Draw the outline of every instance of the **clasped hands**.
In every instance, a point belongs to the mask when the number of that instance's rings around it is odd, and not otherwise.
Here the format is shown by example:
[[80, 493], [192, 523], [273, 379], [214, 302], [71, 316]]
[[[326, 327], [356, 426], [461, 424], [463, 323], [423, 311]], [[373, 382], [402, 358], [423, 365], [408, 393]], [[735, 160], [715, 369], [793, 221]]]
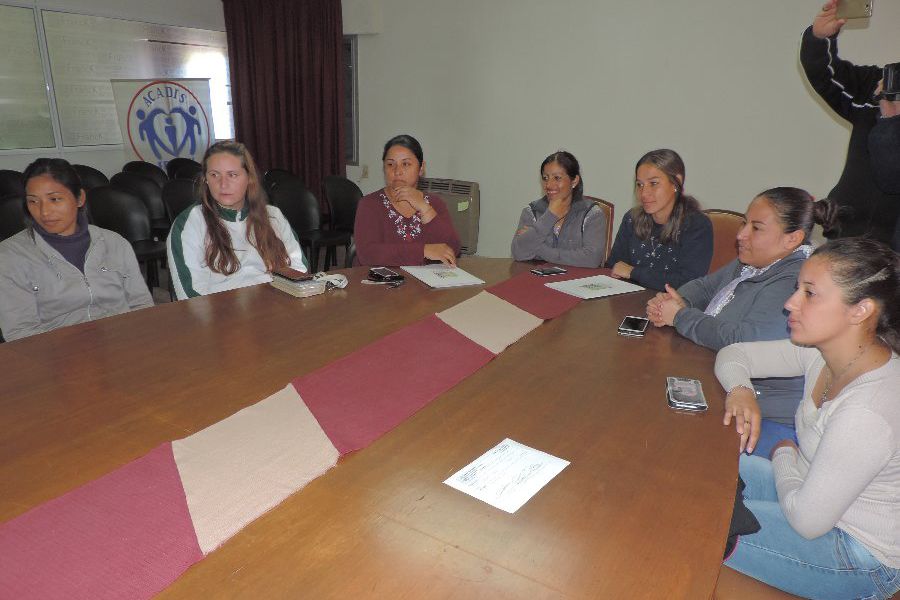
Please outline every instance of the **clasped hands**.
[[682, 298], [674, 288], [666, 284], [666, 292], [660, 292], [646, 304], [646, 313], [648, 318], [655, 327], [672, 326], [676, 315], [681, 309], [687, 307], [687, 302]]
[[423, 224], [427, 223], [437, 215], [436, 211], [425, 199], [423, 192], [412, 186], [401, 186], [390, 189], [391, 200], [396, 204], [407, 203], [418, 215]]

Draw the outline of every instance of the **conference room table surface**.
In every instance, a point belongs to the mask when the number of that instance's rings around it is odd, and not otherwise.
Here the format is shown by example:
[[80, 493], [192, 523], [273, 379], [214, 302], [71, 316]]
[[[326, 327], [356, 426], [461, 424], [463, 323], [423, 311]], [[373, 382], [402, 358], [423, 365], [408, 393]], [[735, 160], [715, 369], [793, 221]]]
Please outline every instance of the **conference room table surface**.
[[[738, 458], [736, 433], [722, 424], [724, 394], [713, 373], [714, 353], [679, 336], [670, 328], [651, 328], [643, 339], [617, 336], [616, 327], [624, 315], [643, 315], [649, 291], [582, 302], [561, 317], [544, 323], [486, 365], [366, 448], [341, 458], [337, 466], [254, 522], [189, 570], [159, 595], [163, 598], [709, 598], [716, 584], [733, 504]], [[142, 456], [160, 444], [192, 434], [283, 388], [287, 383], [392, 332], [476, 295], [484, 286], [434, 290], [413, 279], [395, 289], [360, 284], [365, 268], [348, 269], [349, 287], [301, 300], [264, 285], [200, 297], [66, 328], [0, 346], [0, 482], [0, 523]], [[572, 462], [569, 466], [512, 515], [446, 486], [441, 482], [506, 437]], [[667, 407], [664, 380], [669, 375], [700, 379], [711, 409], [706, 414], [684, 414]], [[534, 267], [504, 259], [464, 257], [459, 266], [493, 284]], [[384, 368], [400, 370], [423, 356], [384, 356]]]

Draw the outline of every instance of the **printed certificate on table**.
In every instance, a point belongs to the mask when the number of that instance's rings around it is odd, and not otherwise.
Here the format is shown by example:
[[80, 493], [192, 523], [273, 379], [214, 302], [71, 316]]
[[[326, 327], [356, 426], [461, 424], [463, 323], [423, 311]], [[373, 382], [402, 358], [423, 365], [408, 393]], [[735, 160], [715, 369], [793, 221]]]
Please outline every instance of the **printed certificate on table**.
[[645, 290], [641, 286], [604, 275], [597, 275], [589, 277], [545, 284], [548, 287], [564, 293], [584, 299], [591, 299]]
[[418, 266], [401, 266], [400, 268], [432, 288], [446, 288], [485, 284], [484, 281], [457, 267], [452, 267], [441, 264]]
[[511, 440], [507, 438], [443, 482], [456, 489], [509, 513], [514, 513], [567, 466], [569, 462]]

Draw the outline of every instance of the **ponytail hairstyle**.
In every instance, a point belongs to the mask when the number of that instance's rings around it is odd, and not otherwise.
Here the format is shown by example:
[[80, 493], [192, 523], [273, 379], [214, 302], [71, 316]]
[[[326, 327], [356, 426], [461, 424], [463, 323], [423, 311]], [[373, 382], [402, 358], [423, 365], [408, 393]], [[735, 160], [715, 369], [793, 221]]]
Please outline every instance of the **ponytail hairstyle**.
[[837, 203], [827, 198], [817, 202], [807, 191], [793, 187], [776, 187], [764, 191], [757, 195], [766, 199], [772, 207], [782, 225], [784, 233], [789, 234], [799, 230], [804, 233], [803, 244], [809, 243], [810, 237], [814, 224], [820, 224], [826, 234], [834, 230], [837, 224], [838, 208]]
[[579, 162], [574, 155], [567, 151], [560, 150], [544, 158], [540, 167], [539, 172], [543, 177], [543, 168], [549, 164], [554, 163], [558, 163], [565, 171], [568, 176], [572, 179], [578, 176], [579, 180], [572, 192], [572, 204], [583, 199], [583, 178], [581, 175]]
[[[675, 203], [671, 214], [660, 235], [660, 243], [666, 245], [677, 242], [685, 219], [691, 214], [700, 210], [699, 204], [696, 199], [683, 193], [685, 177], [685, 167], [682, 159], [675, 150], [665, 149], [658, 149], [647, 153], [639, 159], [635, 167], [635, 174], [640, 166], [647, 164], [652, 165], [664, 173], [676, 191]], [[650, 237], [654, 224], [652, 217], [643, 210], [641, 206], [637, 206], [631, 209], [635, 235], [642, 240], [646, 240]]]
[[[57, 158], [38, 158], [27, 166], [22, 177], [22, 183], [23, 187], [27, 186], [27, 182], [32, 178], [44, 175], [48, 175], [56, 182], [70, 191], [77, 202], [84, 190], [82, 182], [76, 169], [65, 159]], [[34, 237], [34, 221], [28, 209], [27, 197], [23, 196], [23, 202], [22, 207], [27, 227], [32, 237]], [[80, 215], [87, 212], [87, 201], [78, 208]]]
[[900, 256], [884, 243], [866, 238], [842, 238], [827, 242], [812, 254], [828, 262], [831, 276], [837, 285], [841, 288], [844, 302], [850, 306], [867, 298], [871, 299], [879, 308], [876, 334], [896, 352], [900, 352]]
[[228, 153], [240, 159], [242, 166], [248, 174], [248, 184], [245, 200], [245, 205], [247, 212], [247, 240], [259, 253], [269, 271], [279, 267], [289, 265], [290, 259], [284, 244], [270, 224], [267, 208], [267, 199], [260, 182], [259, 172], [250, 153], [242, 143], [231, 140], [217, 142], [208, 148], [202, 160], [202, 171], [197, 183], [197, 193], [208, 232], [205, 251], [205, 261], [212, 271], [226, 275], [233, 275], [240, 267], [240, 263], [233, 249], [229, 232], [219, 217], [218, 205], [209, 190], [206, 178], [209, 158], [220, 153]]

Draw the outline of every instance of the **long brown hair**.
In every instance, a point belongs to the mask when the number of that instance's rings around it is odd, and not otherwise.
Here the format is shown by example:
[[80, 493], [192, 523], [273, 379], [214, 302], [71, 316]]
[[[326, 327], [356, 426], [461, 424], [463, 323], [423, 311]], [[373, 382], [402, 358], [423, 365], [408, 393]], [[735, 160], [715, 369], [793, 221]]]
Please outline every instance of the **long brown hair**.
[[[664, 173], [676, 191], [675, 203], [671, 214], [667, 222], [663, 227], [660, 236], [660, 243], [667, 245], [677, 241], [684, 221], [691, 213], [699, 211], [700, 207], [696, 199], [689, 195], [684, 194], [685, 168], [683, 161], [676, 151], [668, 149], [658, 149], [647, 153], [639, 159], [635, 166], [635, 174], [639, 167], [645, 164], [652, 165]], [[640, 240], [647, 240], [652, 233], [654, 222], [651, 216], [645, 212], [641, 206], [636, 206], [630, 211], [634, 224], [634, 233]]]
[[217, 203], [210, 193], [206, 178], [209, 159], [215, 154], [228, 153], [240, 159], [242, 166], [248, 174], [248, 185], [245, 200], [247, 211], [247, 240], [259, 253], [269, 271], [279, 267], [289, 265], [290, 259], [284, 244], [270, 224], [265, 193], [260, 183], [260, 178], [255, 162], [247, 149], [242, 143], [231, 140], [216, 142], [206, 151], [202, 163], [202, 172], [198, 182], [197, 192], [208, 231], [205, 252], [205, 261], [212, 271], [226, 275], [234, 274], [241, 266], [232, 246], [230, 234], [221, 220]]

